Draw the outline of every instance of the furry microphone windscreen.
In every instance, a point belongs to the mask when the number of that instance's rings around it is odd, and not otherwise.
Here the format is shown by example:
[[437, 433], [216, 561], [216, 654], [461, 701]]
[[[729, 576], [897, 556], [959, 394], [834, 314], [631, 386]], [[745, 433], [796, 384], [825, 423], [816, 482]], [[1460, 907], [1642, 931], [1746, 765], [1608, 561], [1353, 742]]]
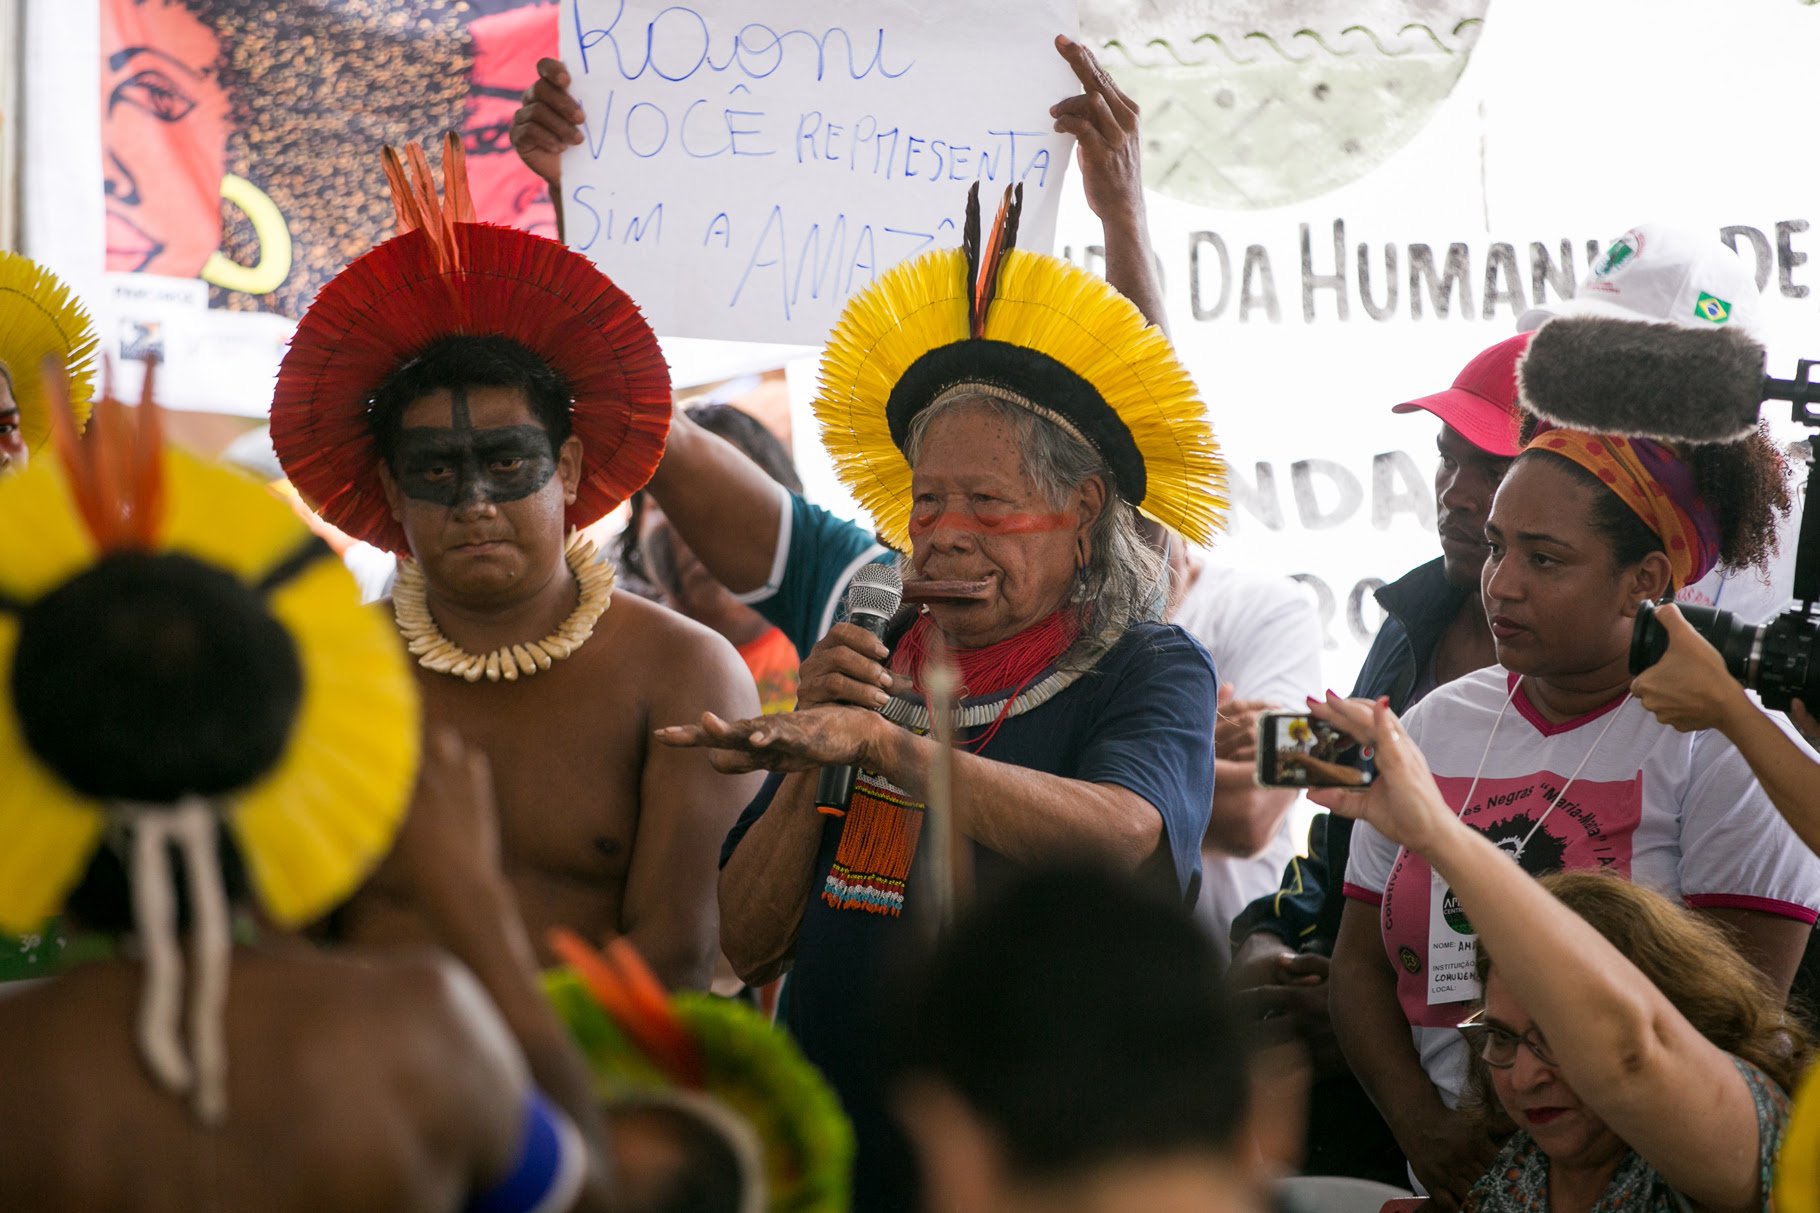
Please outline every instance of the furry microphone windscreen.
[[1755, 429], [1763, 395], [1766, 355], [1761, 344], [1734, 328], [1693, 329], [1672, 324], [1599, 317], [1561, 317], [1544, 324], [1535, 334], [1518, 365], [1520, 406], [1557, 425], [1610, 434], [1697, 443], [1718, 443], [1742, 439]]

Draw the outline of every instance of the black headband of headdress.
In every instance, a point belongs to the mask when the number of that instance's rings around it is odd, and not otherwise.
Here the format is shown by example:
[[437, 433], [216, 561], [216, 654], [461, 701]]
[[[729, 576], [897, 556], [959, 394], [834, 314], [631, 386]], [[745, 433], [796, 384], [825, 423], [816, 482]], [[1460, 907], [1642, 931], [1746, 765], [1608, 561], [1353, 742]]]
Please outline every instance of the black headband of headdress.
[[1033, 349], [984, 338], [985, 319], [996, 292], [999, 270], [1007, 253], [1014, 247], [1022, 204], [1022, 186], [1008, 187], [989, 239], [982, 248], [978, 182], [970, 189], [963, 238], [968, 278], [969, 338], [935, 348], [918, 358], [897, 382], [887, 399], [886, 415], [893, 444], [904, 451], [913, 419], [933, 402], [962, 385], [979, 384], [990, 390], [986, 394], [1013, 397], [1020, 405], [1092, 445], [1114, 474], [1120, 495], [1134, 506], [1143, 503], [1147, 488], [1146, 467], [1128, 427], [1088, 381], [1054, 358]]

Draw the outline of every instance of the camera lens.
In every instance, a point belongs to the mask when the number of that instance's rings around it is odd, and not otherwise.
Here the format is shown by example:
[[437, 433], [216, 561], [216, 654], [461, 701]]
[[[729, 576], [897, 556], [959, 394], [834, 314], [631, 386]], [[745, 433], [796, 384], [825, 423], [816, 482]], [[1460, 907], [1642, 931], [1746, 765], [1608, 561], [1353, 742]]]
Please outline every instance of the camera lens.
[[[1753, 686], [1757, 671], [1754, 658], [1762, 629], [1741, 623], [1730, 612], [1714, 608], [1678, 604], [1679, 611], [1691, 626], [1719, 651], [1730, 674], [1747, 686]], [[1640, 605], [1633, 632], [1629, 663], [1632, 674], [1641, 673], [1661, 659], [1668, 646], [1668, 633], [1656, 618], [1656, 604], [1646, 603]]]
[[[1820, 702], [1820, 661], [1815, 660], [1816, 638], [1820, 633], [1820, 621], [1799, 607], [1785, 612], [1758, 627], [1741, 623], [1730, 612], [1706, 607], [1679, 605], [1680, 614], [1722, 655], [1727, 671], [1747, 688], [1758, 692], [1765, 707], [1784, 711], [1796, 697], [1807, 703]], [[1656, 618], [1656, 604], [1642, 603], [1633, 629], [1629, 663], [1632, 674], [1639, 674], [1660, 660], [1668, 646], [1667, 632]]]

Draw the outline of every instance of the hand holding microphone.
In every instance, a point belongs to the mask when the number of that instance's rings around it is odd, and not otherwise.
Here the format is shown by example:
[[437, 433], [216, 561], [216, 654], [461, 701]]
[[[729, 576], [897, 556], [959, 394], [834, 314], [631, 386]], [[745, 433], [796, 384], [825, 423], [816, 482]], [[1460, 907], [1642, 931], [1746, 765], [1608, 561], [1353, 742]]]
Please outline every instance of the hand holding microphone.
[[[847, 621], [834, 626], [805, 659], [799, 672], [798, 710], [834, 702], [878, 711], [886, 704], [891, 680], [884, 663], [889, 654], [882, 638], [902, 599], [902, 578], [895, 565], [873, 563], [862, 567], [854, 576], [846, 594]], [[818, 780], [816, 803], [819, 810], [830, 815], [843, 815], [851, 798], [856, 772], [852, 765], [823, 767]]]
[[877, 711], [886, 701], [890, 677], [882, 663], [887, 654], [881, 638], [901, 600], [901, 579], [896, 567], [870, 564], [855, 575], [846, 597], [850, 621], [833, 627], [801, 665], [796, 711], [729, 722], [704, 712], [698, 722], [661, 727], [653, 734], [660, 743], [675, 747], [708, 749], [715, 769], [734, 774], [761, 769], [790, 772], [819, 770], [816, 806], [828, 815], [843, 815], [852, 793], [858, 763], [879, 724], [844, 708]]

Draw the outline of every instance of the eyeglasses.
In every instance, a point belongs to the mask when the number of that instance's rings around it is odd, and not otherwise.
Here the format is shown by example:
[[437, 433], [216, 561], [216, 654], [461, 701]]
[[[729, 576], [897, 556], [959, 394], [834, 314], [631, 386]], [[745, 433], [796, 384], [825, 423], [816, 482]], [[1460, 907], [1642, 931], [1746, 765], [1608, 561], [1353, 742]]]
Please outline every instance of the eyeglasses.
[[1553, 1068], [1557, 1065], [1540, 1030], [1534, 1027], [1522, 1034], [1514, 1033], [1505, 1026], [1485, 1018], [1485, 1011], [1482, 1009], [1457, 1026], [1472, 1041], [1476, 1041], [1479, 1055], [1488, 1066], [1501, 1069], [1511, 1068], [1515, 1063], [1519, 1046], [1527, 1048], [1543, 1065]]

